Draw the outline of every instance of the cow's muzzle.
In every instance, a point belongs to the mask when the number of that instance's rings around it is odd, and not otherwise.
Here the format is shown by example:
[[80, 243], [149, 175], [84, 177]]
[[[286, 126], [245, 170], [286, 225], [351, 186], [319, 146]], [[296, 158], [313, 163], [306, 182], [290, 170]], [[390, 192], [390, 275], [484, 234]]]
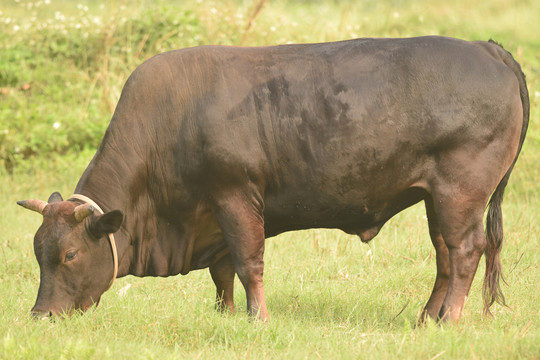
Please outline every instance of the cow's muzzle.
[[34, 308], [31, 312], [31, 315], [32, 319], [37, 320], [48, 320], [52, 318], [52, 312], [50, 311], [38, 310], [34, 310]]

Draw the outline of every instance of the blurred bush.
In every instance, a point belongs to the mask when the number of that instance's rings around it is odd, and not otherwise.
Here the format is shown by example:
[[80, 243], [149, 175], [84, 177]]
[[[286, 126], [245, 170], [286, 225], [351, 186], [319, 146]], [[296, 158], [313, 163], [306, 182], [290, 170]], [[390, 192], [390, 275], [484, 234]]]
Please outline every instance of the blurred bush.
[[[2, 0], [0, 4], [0, 170], [11, 172], [31, 158], [30, 166], [38, 166], [41, 161], [97, 148], [110, 119], [124, 83], [131, 72], [147, 58], [168, 50], [205, 44], [244, 45], [266, 45], [295, 42], [318, 42], [362, 37], [444, 35], [474, 40], [496, 39], [515, 55], [524, 66], [528, 79], [533, 104], [540, 100], [538, 84], [540, 43], [536, 40], [540, 27], [536, 16], [540, 10], [540, 2], [505, 0], [492, 1], [482, 0], [472, 5], [466, 0], [457, 0], [450, 5], [446, 0], [317, 1], [217, 0], [174, 1], [160, 0], [90, 0], [80, 4], [70, 0]], [[530, 138], [539, 138], [538, 126], [532, 121]]]

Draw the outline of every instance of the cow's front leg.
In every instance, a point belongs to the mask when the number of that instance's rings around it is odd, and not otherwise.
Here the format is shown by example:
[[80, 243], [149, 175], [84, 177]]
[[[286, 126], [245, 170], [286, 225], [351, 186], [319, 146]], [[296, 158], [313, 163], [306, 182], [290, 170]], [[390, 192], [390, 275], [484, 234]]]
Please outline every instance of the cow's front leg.
[[218, 311], [224, 311], [229, 310], [233, 313], [235, 311], [234, 302], [234, 281], [235, 271], [233, 262], [230, 254], [229, 253], [210, 266], [210, 272], [213, 280], [216, 286], [216, 307]]
[[268, 321], [268, 314], [265, 301], [263, 283], [264, 264], [263, 259], [265, 238], [264, 231], [264, 224], [262, 212], [262, 203], [249, 201], [250, 197], [238, 193], [220, 198], [217, 205], [217, 212], [218, 222], [229, 247], [235, 270], [246, 292], [248, 313], [255, 316], [264, 321]]

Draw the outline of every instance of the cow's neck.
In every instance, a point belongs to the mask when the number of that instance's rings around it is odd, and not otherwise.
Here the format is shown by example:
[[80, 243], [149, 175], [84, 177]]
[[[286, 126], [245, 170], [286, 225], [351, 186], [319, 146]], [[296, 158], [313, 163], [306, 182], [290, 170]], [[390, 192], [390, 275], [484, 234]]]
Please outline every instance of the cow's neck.
[[[185, 237], [180, 227], [172, 225], [158, 215], [168, 210], [163, 203], [163, 194], [156, 194], [151, 186], [156, 179], [147, 179], [152, 173], [147, 167], [152, 166], [152, 161], [124, 146], [117, 146], [113, 136], [108, 132], [93, 159], [81, 177], [75, 191], [91, 198], [106, 211], [118, 209], [124, 212], [124, 222], [120, 230], [115, 234], [119, 261], [118, 278], [126, 275], [145, 276], [167, 276], [190, 271], [185, 269], [185, 255], [188, 250], [188, 242], [180, 240]], [[160, 188], [162, 184], [155, 184], [154, 188]], [[171, 259], [170, 252], [174, 252], [175, 256]]]

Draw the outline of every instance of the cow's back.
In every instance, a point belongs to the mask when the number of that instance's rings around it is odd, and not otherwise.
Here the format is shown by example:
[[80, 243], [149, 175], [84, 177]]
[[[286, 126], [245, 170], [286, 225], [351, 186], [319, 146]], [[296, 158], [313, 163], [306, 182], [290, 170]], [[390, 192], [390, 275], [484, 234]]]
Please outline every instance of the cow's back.
[[287, 45], [261, 48], [203, 47], [174, 51], [157, 56], [141, 66], [126, 84], [124, 104], [129, 103], [130, 121], [141, 122], [137, 136], [145, 146], [146, 156], [158, 156], [175, 180], [163, 179], [159, 186], [181, 186], [186, 189], [177, 197], [188, 197], [249, 182], [260, 188], [265, 205], [265, 225], [269, 234], [291, 229], [317, 226], [347, 228], [364, 222], [366, 227], [384, 221], [405, 206], [422, 199], [423, 192], [415, 190], [409, 194], [411, 188], [425, 188], [438, 160], [457, 146], [473, 153], [482, 148], [507, 126], [507, 115], [517, 111], [508, 97], [519, 96], [518, 85], [512, 72], [498, 59], [478, 45], [459, 40], [436, 37], [409, 39], [363, 39], [323, 44]]

